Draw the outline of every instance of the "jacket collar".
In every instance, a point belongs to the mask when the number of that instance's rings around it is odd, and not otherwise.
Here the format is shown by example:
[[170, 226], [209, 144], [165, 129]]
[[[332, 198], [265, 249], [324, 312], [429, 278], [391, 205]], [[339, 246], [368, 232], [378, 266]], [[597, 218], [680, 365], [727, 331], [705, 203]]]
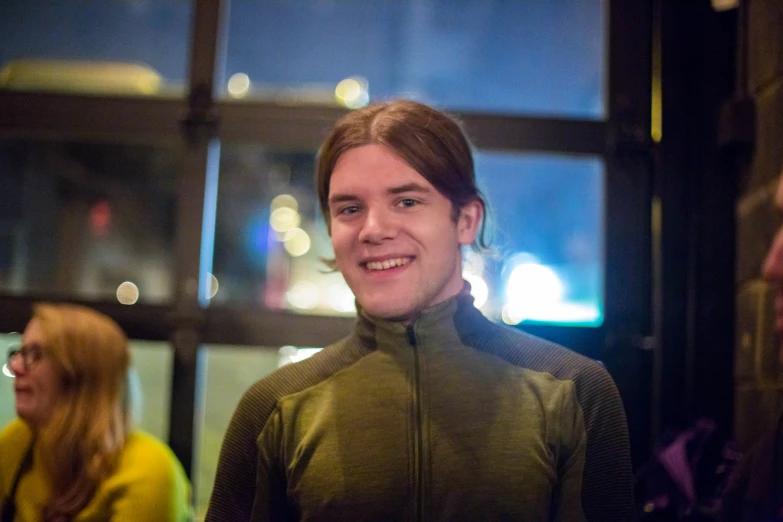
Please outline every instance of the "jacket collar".
[[363, 346], [370, 349], [397, 350], [411, 347], [411, 328], [417, 346], [433, 349], [440, 347], [446, 347], [460, 342], [462, 338], [476, 330], [487, 319], [474, 307], [470, 284], [465, 281], [462, 290], [454, 296], [442, 302], [421, 311], [414, 319], [410, 326], [403, 322], [387, 320], [371, 316], [363, 310], [360, 304], [356, 303], [358, 317], [355, 332]]

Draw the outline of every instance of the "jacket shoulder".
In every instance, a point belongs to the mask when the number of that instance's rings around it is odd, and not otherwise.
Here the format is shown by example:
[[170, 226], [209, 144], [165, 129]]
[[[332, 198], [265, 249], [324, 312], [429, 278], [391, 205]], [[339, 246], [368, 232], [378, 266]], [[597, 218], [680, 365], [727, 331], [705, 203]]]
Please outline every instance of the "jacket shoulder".
[[477, 349], [500, 358], [511, 364], [536, 371], [550, 373], [558, 379], [571, 380], [589, 378], [601, 378], [609, 375], [601, 363], [560, 345], [519, 330], [487, 321], [481, 335], [476, 335], [469, 342]]
[[335, 373], [352, 365], [366, 354], [354, 336], [348, 336], [302, 361], [285, 365], [257, 381], [244, 393], [235, 413], [235, 418], [245, 419], [254, 425], [259, 433], [280, 400], [287, 396], [297, 393], [314, 386], [328, 379]]

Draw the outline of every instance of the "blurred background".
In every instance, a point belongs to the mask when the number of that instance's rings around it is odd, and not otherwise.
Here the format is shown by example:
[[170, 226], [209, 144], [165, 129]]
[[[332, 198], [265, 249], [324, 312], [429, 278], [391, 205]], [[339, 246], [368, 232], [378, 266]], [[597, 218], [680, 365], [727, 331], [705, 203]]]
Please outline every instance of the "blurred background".
[[[244, 389], [279, 366], [308, 356], [351, 330], [355, 298], [339, 274], [327, 271], [321, 260], [333, 254], [312, 183], [315, 157], [322, 138], [340, 115], [373, 102], [406, 96], [448, 111], [460, 119], [473, 143], [479, 185], [492, 206], [493, 250], [480, 255], [467, 251], [464, 271], [478, 306], [489, 319], [541, 335], [604, 363], [617, 381], [629, 416], [635, 465], [646, 461], [660, 435], [705, 415], [715, 420], [722, 431], [748, 444], [756, 430], [735, 413], [735, 401], [756, 418], [775, 417], [779, 373], [769, 321], [768, 290], [757, 278], [761, 257], [777, 225], [768, 192], [779, 171], [783, 137], [781, 99], [783, 9], [780, 2], [749, 1], [469, 0], [113, 0], [70, 2], [2, 0], [0, 8], [0, 342], [5, 348], [24, 326], [34, 301], [53, 300], [83, 303], [110, 314], [128, 331], [143, 398], [140, 426], [170, 443], [194, 482], [198, 515], [204, 516], [224, 429]], [[14, 417], [11, 379], [0, 374], [0, 425]], [[754, 120], [756, 99], [769, 101], [771, 108]]]

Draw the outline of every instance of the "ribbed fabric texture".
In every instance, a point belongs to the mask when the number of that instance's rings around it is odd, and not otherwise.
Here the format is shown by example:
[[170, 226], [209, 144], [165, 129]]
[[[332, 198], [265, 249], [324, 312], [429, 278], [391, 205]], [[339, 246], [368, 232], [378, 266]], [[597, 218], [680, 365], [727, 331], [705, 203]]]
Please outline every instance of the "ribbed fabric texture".
[[[561, 520], [587, 520], [591, 522], [624, 522], [633, 520], [633, 491], [627, 429], [624, 412], [614, 382], [601, 365], [574, 352], [524, 333], [489, 322], [473, 307], [470, 295], [461, 295], [414, 322], [416, 332], [426, 339], [433, 332], [432, 346], [442, 346], [453, 338], [464, 348], [480, 352], [499, 361], [491, 366], [506, 365], [550, 375], [558, 381], [572, 382], [575, 390], [586, 437], [583, 478], [574, 490], [581, 490], [581, 515], [569, 515]], [[275, 414], [284, 398], [289, 402], [314, 387], [334, 380], [339, 372], [348, 371], [365, 357], [374, 354], [380, 345], [397, 338], [404, 344], [405, 325], [368, 319], [361, 312], [354, 334], [304, 361], [284, 367], [258, 382], [248, 390], [238, 406], [225, 437], [207, 518], [208, 522], [240, 522], [254, 520], [298, 520], [297, 510], [279, 506], [286, 501], [287, 485], [282, 479], [291, 469], [261, 469], [268, 456], [259, 454], [259, 445], [267, 443], [262, 437], [268, 422], [285, 423], [282, 416]], [[274, 509], [253, 504], [260, 502], [274, 504]], [[396, 502], [408, 502], [404, 497]]]
[[[470, 333], [466, 334], [465, 343], [505, 360], [514, 365], [552, 374], [555, 378], [571, 380], [575, 383], [578, 400], [583, 412], [587, 434], [584, 480], [582, 486], [582, 505], [588, 522], [634, 521], [633, 480], [628, 432], [625, 412], [616, 387], [611, 377], [601, 365], [578, 354], [552, 343], [519, 331], [493, 324], [489, 329], [494, 333], [490, 335], [473, 337]], [[457, 321], [457, 329], [461, 330], [460, 325], [482, 320], [475, 318], [464, 321]], [[473, 311], [465, 309], [464, 315], [474, 315]]]

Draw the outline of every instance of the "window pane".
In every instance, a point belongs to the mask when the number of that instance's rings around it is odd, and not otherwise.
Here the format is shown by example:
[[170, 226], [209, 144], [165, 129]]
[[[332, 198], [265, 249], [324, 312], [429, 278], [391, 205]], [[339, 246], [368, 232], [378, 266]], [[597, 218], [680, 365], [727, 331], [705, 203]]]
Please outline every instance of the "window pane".
[[273, 309], [315, 314], [350, 315], [355, 313], [353, 297], [339, 272], [328, 272], [321, 258], [332, 258], [331, 243], [325, 228], [313, 186], [313, 152], [273, 151], [253, 145], [227, 145], [222, 149], [218, 195], [213, 272], [218, 282], [217, 292], [212, 300], [222, 303], [253, 303]]
[[[172, 368], [172, 352], [169, 343], [155, 343], [143, 341], [130, 341], [135, 378], [136, 390], [134, 391], [139, 407], [135, 414], [135, 425], [163, 441], [167, 441], [170, 403], [170, 387]], [[9, 346], [22, 340], [19, 335], [0, 334], [0, 346], [3, 359], [0, 367], [3, 371], [0, 375], [0, 429], [16, 417], [13, 387], [13, 378], [9, 375], [5, 366]]]
[[84, 0], [77, 2], [38, 0], [2, 0], [0, 7], [0, 87], [25, 89], [148, 95], [184, 94], [188, 56], [189, 34], [192, 2], [187, 0], [170, 0], [162, 2], [151, 0]]
[[119, 300], [125, 304], [139, 302], [160, 303], [170, 300], [173, 292], [173, 243], [175, 224], [175, 183], [180, 156], [172, 150], [145, 146], [15, 141], [0, 141], [0, 292], [66, 294], [92, 299]]
[[[479, 185], [488, 197], [496, 232], [492, 250], [480, 255], [466, 250], [465, 275], [472, 283], [483, 312], [493, 320], [516, 324], [523, 321], [592, 326], [603, 323], [603, 163], [599, 158], [481, 152], [475, 155]], [[311, 152], [274, 151], [253, 145], [224, 147], [221, 161], [213, 270], [220, 286], [214, 300], [225, 303], [253, 303], [271, 308], [314, 314], [343, 315], [355, 313], [352, 294], [339, 273], [326, 273], [321, 259], [332, 257], [331, 243], [321, 216], [313, 186], [314, 157]]]
[[15, 404], [15, 395], [13, 389], [13, 379], [9, 374], [6, 363], [9, 347], [21, 341], [21, 336], [17, 334], [0, 334], [0, 353], [2, 357], [0, 364], [0, 401], [0, 429], [16, 417]]
[[300, 349], [289, 346], [278, 349], [263, 347], [245, 347], [218, 345], [207, 345], [202, 352], [206, 369], [205, 385], [201, 390], [203, 407], [202, 415], [197, 424], [197, 457], [194, 470], [197, 512], [197, 518], [202, 519], [206, 512], [215, 476], [221, 444], [226, 430], [235, 408], [245, 391], [256, 381], [272, 372], [281, 365], [310, 356], [316, 349]]
[[133, 368], [135, 369], [136, 383], [139, 392], [137, 398], [137, 409], [134, 413], [135, 425], [165, 442], [168, 438], [171, 397], [171, 384], [173, 360], [173, 351], [170, 343], [132, 340], [130, 344]]
[[488, 299], [481, 309], [491, 319], [512, 324], [527, 322], [588, 326], [598, 326], [603, 322], [604, 168], [601, 158], [499, 153], [478, 153], [476, 157], [476, 169], [480, 187], [487, 197], [494, 220], [493, 251], [481, 256], [468, 253], [464, 271], [468, 280], [483, 290], [482, 280], [488, 287]]
[[605, 116], [605, 35], [604, 3], [600, 0], [531, 0], [512, 2], [500, 0], [465, 0], [457, 8], [452, 0], [377, 0], [372, 2], [300, 0], [281, 2], [260, 2], [253, 0], [232, 0], [229, 20], [226, 76], [229, 95], [240, 97], [248, 95], [275, 99], [335, 102], [337, 83], [352, 77], [358, 81], [342, 83], [339, 94], [349, 107], [392, 97], [410, 97], [454, 109], [596, 118]]

